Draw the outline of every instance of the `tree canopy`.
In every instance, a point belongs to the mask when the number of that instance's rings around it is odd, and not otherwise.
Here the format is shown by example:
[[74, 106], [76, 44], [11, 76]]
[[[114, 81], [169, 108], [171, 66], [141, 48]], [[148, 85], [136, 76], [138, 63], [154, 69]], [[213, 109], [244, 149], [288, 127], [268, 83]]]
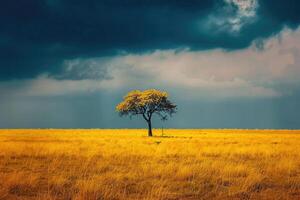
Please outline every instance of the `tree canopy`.
[[121, 116], [128, 115], [131, 117], [135, 115], [142, 115], [145, 120], [147, 121], [148, 125], [148, 130], [149, 136], [152, 136], [152, 131], [151, 120], [154, 113], [161, 117], [161, 119], [165, 119], [169, 116], [176, 112], [177, 106], [168, 99], [168, 92], [160, 91], [155, 89], [143, 90], [145, 91], [136, 90], [130, 91], [123, 99], [121, 103], [117, 105], [116, 110]]

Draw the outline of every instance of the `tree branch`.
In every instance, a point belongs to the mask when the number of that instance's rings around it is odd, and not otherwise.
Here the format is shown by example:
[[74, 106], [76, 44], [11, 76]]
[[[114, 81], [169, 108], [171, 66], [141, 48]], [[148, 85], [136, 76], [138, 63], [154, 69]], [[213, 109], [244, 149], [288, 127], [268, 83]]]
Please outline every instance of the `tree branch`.
[[145, 113], [142, 113], [143, 118], [148, 122], [150, 120], [146, 117]]

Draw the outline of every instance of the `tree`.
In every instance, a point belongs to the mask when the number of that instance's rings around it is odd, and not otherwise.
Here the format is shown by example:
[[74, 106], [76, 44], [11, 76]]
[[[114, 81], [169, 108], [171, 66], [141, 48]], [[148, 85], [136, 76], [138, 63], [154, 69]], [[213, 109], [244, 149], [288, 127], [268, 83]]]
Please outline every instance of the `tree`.
[[120, 116], [129, 116], [131, 117], [137, 115], [141, 115], [146, 121], [148, 125], [148, 136], [152, 136], [152, 122], [151, 122], [153, 114], [157, 114], [161, 119], [167, 119], [167, 116], [172, 116], [172, 114], [176, 112], [177, 106], [171, 102], [168, 98], [168, 93], [154, 89], [151, 89], [143, 91], [136, 90], [130, 91], [127, 95], [123, 97], [123, 101], [116, 106], [116, 111], [119, 112]]

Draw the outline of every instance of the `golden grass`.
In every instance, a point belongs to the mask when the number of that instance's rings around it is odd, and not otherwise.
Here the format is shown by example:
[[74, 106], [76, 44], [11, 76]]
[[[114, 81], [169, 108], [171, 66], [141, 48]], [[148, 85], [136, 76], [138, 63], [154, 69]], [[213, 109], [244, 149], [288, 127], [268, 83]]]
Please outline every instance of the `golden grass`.
[[38, 199], [43, 200], [66, 199], [83, 200], [106, 199], [230, 199], [300, 199], [300, 131], [248, 130], [165, 130], [162, 138], [160, 130], [153, 130], [156, 137], [148, 138], [146, 130], [119, 130], [0, 130], [0, 199]]

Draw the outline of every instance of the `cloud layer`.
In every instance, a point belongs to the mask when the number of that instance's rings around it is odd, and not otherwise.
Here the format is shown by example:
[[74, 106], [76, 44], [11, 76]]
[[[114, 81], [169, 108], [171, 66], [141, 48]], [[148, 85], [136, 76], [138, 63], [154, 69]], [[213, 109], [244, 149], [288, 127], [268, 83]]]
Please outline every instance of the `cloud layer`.
[[255, 41], [250, 47], [237, 51], [225, 51], [221, 49], [201, 51], [192, 51], [188, 49], [166, 50], [159, 50], [152, 52], [140, 54], [126, 54], [117, 56], [88, 58], [65, 60], [62, 67], [63, 70], [56, 74], [42, 74], [35, 79], [10, 81], [1, 84], [2, 91], [7, 89], [7, 94], [10, 93], [28, 95], [60, 95], [78, 93], [88, 93], [96, 91], [113, 91], [152, 87], [176, 91], [190, 98], [207, 97], [205, 98], [264, 97], [277, 97], [292, 94], [299, 89], [300, 63], [300, 29], [293, 31], [289, 29], [285, 29], [270, 39], [258, 42], [263, 44], [258, 48]]
[[[294, 28], [298, 26], [300, 21], [300, 4], [298, 0], [240, 0], [191, 0], [187, 1], [169, 0], [148, 0], [144, 1], [134, 0], [83, 0], [29, 0], [23, 1], [11, 0], [0, 3], [0, 21], [1, 25], [0, 38], [0, 80], [7, 80], [33, 78], [47, 71], [53, 73], [60, 72], [63, 61], [81, 58], [115, 56], [124, 51], [128, 53], [137, 54], [158, 50], [166, 50], [182, 48], [188, 48], [192, 51], [204, 50], [220, 48], [224, 49], [235, 50], [248, 47], [253, 41], [259, 38], [267, 38], [281, 31], [284, 26]], [[81, 78], [68, 76], [71, 79]]]

